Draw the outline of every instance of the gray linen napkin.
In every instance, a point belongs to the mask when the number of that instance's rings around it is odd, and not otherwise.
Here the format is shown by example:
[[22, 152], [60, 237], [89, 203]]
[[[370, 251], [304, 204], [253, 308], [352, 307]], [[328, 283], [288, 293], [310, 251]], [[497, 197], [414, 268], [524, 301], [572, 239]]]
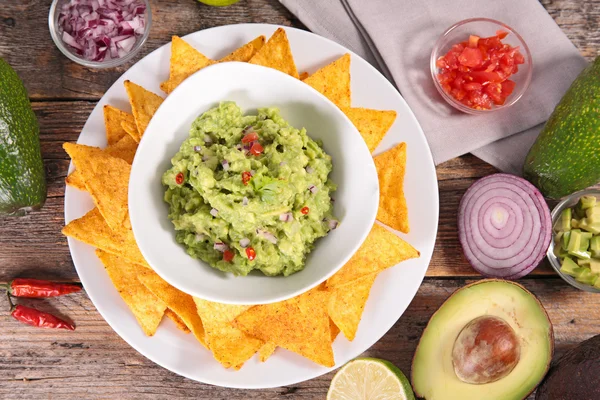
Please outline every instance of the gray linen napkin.
[[[546, 120], [573, 80], [587, 63], [537, 0], [294, 0], [279, 0], [312, 31], [336, 41], [360, 55], [375, 66], [395, 84], [414, 112], [426, 135], [436, 164], [469, 152], [506, 172], [520, 174], [525, 156]], [[532, 83], [525, 95], [509, 109], [481, 116], [469, 115], [455, 110], [443, 100], [434, 87], [429, 70], [429, 59], [433, 44], [446, 29], [458, 21], [474, 17], [486, 17], [502, 21], [519, 32], [530, 48], [534, 67]]]

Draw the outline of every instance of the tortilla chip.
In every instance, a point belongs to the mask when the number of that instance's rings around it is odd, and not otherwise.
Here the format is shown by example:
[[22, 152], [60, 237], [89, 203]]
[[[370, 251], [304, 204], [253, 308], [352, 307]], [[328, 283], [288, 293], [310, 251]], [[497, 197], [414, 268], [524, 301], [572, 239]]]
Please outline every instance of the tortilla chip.
[[332, 344], [340, 333], [340, 330], [331, 318], [329, 320], [330, 324], [331, 340]]
[[161, 89], [168, 94], [172, 92], [178, 85], [191, 75], [204, 67], [215, 63], [216, 61], [212, 60], [205, 56], [178, 36], [172, 36], [171, 49], [170, 68], [169, 79], [160, 85]]
[[303, 81], [307, 78], [309, 77], [309, 76], [308, 72], [303, 72], [299, 74], [299, 79]]
[[176, 313], [171, 310], [171, 309], [167, 308], [165, 312], [165, 316], [166, 316], [174, 322], [177, 327], [177, 328], [186, 333], [190, 333], [191, 331], [190, 330], [180, 318], [178, 317]]
[[128, 186], [131, 167], [126, 161], [109, 155], [98, 148], [70, 143], [64, 143], [63, 147], [72, 159], [82, 176], [88, 191], [92, 197], [98, 209], [112, 230], [118, 230], [122, 227], [131, 228], [128, 210]]
[[350, 54], [346, 54], [333, 62], [315, 72], [303, 81], [321, 93], [339, 107], [344, 108], [350, 107], [351, 103], [350, 70]]
[[233, 326], [232, 321], [239, 315], [248, 309], [250, 306], [231, 305], [216, 303], [194, 297], [198, 313], [203, 323], [206, 334], [206, 343], [208, 347], [212, 352], [215, 359], [227, 368], [234, 367], [238, 369], [260, 349], [264, 344], [264, 342], [248, 335], [239, 329]]
[[265, 362], [274, 352], [277, 346], [275, 344], [271, 343], [266, 343], [259, 349], [258, 353], [260, 362]]
[[329, 292], [314, 289], [286, 301], [271, 304], [254, 306], [236, 318], [233, 324], [252, 336], [299, 354], [323, 366], [330, 367], [334, 366], [334, 358], [331, 343], [331, 332], [329, 320], [326, 310]]
[[369, 293], [377, 275], [375, 274], [370, 274], [353, 282], [353, 285], [346, 285], [332, 290], [328, 305], [328, 314], [334, 323], [342, 332], [346, 338], [350, 341], [354, 340]]
[[115, 231], [109, 227], [97, 208], [94, 208], [82, 217], [72, 221], [61, 230], [63, 234], [85, 243], [121, 257], [130, 262], [149, 268], [136, 243], [132, 232], [123, 229]]
[[202, 322], [198, 314], [193, 298], [189, 295], [175, 288], [162, 279], [154, 271], [146, 270], [138, 275], [139, 281], [151, 292], [159, 299], [165, 303], [167, 307], [177, 314], [184, 322], [186, 326], [190, 329], [196, 338], [206, 348], [205, 333]]
[[133, 313], [138, 322], [147, 336], [153, 336], [159, 325], [167, 308], [166, 304], [158, 299], [138, 281], [137, 276], [145, 269], [135, 264], [130, 263], [119, 257], [101, 250], [96, 250], [97, 255], [103, 263], [108, 274], [115, 287], [118, 291], [122, 298]]
[[248, 62], [263, 46], [266, 40], [265, 36], [262, 35], [242, 46], [231, 53], [227, 56], [218, 61], [223, 62], [237, 61], [238, 62]]
[[278, 28], [275, 32], [262, 48], [250, 59], [249, 63], [260, 65], [267, 67], [273, 68], [297, 78], [299, 77], [286, 33], [283, 28]]
[[[114, 157], [120, 158], [131, 164], [132, 164], [138, 145], [129, 135], [126, 135], [116, 143], [106, 148], [104, 152]], [[66, 181], [67, 184], [81, 190], [86, 191], [85, 183], [81, 174], [77, 169], [67, 176]]]
[[387, 132], [393, 124], [397, 115], [396, 111], [390, 110], [378, 110], [362, 108], [346, 108], [342, 110], [355, 126], [362, 136], [365, 141], [370, 152], [373, 152], [377, 147]]
[[107, 142], [109, 146], [116, 143], [128, 134], [122, 127], [120, 123], [125, 122], [134, 123], [134, 119], [132, 114], [123, 111], [109, 105], [105, 105], [103, 108], [104, 114], [104, 119], [106, 131]]
[[375, 157], [374, 160], [378, 176], [380, 191], [380, 195], [378, 212], [376, 218], [381, 222], [396, 230], [406, 233], [410, 230], [409, 226], [408, 211], [405, 197], [403, 189], [406, 163], [406, 143], [402, 143], [389, 150]]
[[140, 140], [141, 135], [139, 135], [137, 127], [134, 120], [132, 124], [130, 121], [123, 121], [121, 124], [122, 129], [131, 137], [137, 142]]
[[346, 264], [335, 274], [327, 280], [327, 287], [332, 288], [350, 284], [354, 284], [358, 280], [366, 276], [376, 274], [405, 260], [419, 257], [419, 252], [406, 242], [385, 228], [375, 223], [365, 241], [358, 250]]
[[[129, 99], [137, 128], [137, 135], [138, 136], [133, 138], [139, 143], [152, 117], [164, 100], [163, 98], [126, 79], [124, 83]], [[135, 132], [127, 132], [131, 134], [136, 134]]]

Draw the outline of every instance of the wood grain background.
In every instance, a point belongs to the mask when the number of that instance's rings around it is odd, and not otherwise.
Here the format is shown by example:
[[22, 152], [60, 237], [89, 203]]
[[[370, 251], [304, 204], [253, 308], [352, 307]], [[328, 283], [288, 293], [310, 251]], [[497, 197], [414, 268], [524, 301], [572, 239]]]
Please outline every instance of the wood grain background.
[[[129, 67], [151, 51], [169, 41], [172, 34], [181, 35], [219, 25], [248, 22], [262, 22], [304, 28], [277, 0], [245, 0], [226, 8], [207, 7], [192, 0], [152, 0], [153, 25], [149, 41], [134, 60], [119, 68], [107, 70], [91, 70], [73, 63], [61, 54], [50, 38], [47, 22], [50, 0], [0, 0], [0, 55], [15, 68], [25, 83], [40, 123], [42, 147], [49, 185], [49, 197], [43, 210], [24, 217], [0, 219], [0, 282], [6, 282], [16, 276], [78, 281], [65, 240], [59, 232], [63, 225], [64, 185], [68, 161], [61, 147], [63, 142], [76, 140], [93, 107], [110, 85]], [[107, 325], [84, 293], [48, 301], [31, 301], [36, 307], [66, 316], [77, 323], [77, 332], [60, 332], [35, 329], [18, 324], [9, 317], [7, 301], [0, 296], [0, 399], [174, 399], [185, 398], [208, 399], [324, 399], [332, 374], [293, 386], [275, 389], [248, 391], [225, 389], [202, 384], [180, 377], [152, 363], [130, 347]], [[430, 316], [452, 292], [478, 276], [463, 258], [456, 232], [456, 212], [461, 195], [478, 178], [497, 171], [492, 167], [469, 154], [444, 163], [437, 168], [440, 194], [440, 223], [435, 252], [425, 280], [413, 302], [399, 321], [366, 355], [389, 359], [407, 373], [418, 340]], [[545, 264], [520, 281], [538, 296], [546, 308], [554, 325], [558, 355], [575, 344], [600, 332], [600, 296], [580, 292], [567, 285]], [[600, 0], [543, 0], [542, 4], [587, 59], [593, 59], [600, 50]]]

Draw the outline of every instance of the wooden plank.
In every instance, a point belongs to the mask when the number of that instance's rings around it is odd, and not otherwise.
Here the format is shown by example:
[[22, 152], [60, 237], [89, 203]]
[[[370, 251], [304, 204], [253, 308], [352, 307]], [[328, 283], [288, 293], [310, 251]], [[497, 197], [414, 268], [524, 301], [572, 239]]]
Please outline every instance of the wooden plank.
[[[333, 373], [296, 385], [274, 389], [246, 391], [224, 389], [194, 382], [163, 369], [140, 355], [116, 335], [96, 311], [86, 295], [83, 293], [47, 300], [31, 300], [24, 303], [71, 318], [78, 324], [75, 332], [34, 329], [12, 320], [8, 314], [6, 300], [0, 298], [0, 329], [2, 333], [0, 344], [0, 399], [53, 399], [64, 398], [93, 399], [116, 398], [122, 400], [143, 398], [148, 399], [181, 398], [211, 399], [275, 399], [279, 398], [324, 399]], [[537, 295], [545, 306], [554, 325], [558, 354], [562, 353], [576, 343], [597, 334], [597, 322], [600, 317], [600, 297], [573, 289], [559, 279], [525, 281], [525, 286]], [[430, 317], [448, 295], [469, 282], [461, 280], [429, 279], [424, 282], [415, 298], [402, 317], [386, 335], [364, 355], [384, 358], [393, 362], [408, 375], [411, 367], [411, 360], [420, 336]]]

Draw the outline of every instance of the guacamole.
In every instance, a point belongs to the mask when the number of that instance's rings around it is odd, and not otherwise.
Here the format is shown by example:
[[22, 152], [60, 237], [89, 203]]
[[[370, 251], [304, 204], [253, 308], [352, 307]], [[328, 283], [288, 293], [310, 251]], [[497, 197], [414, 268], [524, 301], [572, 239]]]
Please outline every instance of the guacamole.
[[332, 216], [333, 201], [330, 196], [336, 187], [328, 177], [332, 169], [331, 157], [325, 153], [320, 144], [310, 138], [304, 129], [296, 129], [282, 118], [277, 108], [258, 109], [258, 115], [244, 115], [234, 102], [224, 102], [204, 113], [193, 122], [189, 135], [171, 161], [172, 167], [163, 174], [162, 181], [166, 189], [164, 199], [169, 205], [169, 217], [176, 229], [176, 240], [185, 246], [188, 254], [209, 264], [214, 268], [237, 275], [245, 275], [256, 269], [268, 276], [289, 275], [304, 269], [306, 255], [313, 249], [316, 240], [337, 227], [338, 223]]

